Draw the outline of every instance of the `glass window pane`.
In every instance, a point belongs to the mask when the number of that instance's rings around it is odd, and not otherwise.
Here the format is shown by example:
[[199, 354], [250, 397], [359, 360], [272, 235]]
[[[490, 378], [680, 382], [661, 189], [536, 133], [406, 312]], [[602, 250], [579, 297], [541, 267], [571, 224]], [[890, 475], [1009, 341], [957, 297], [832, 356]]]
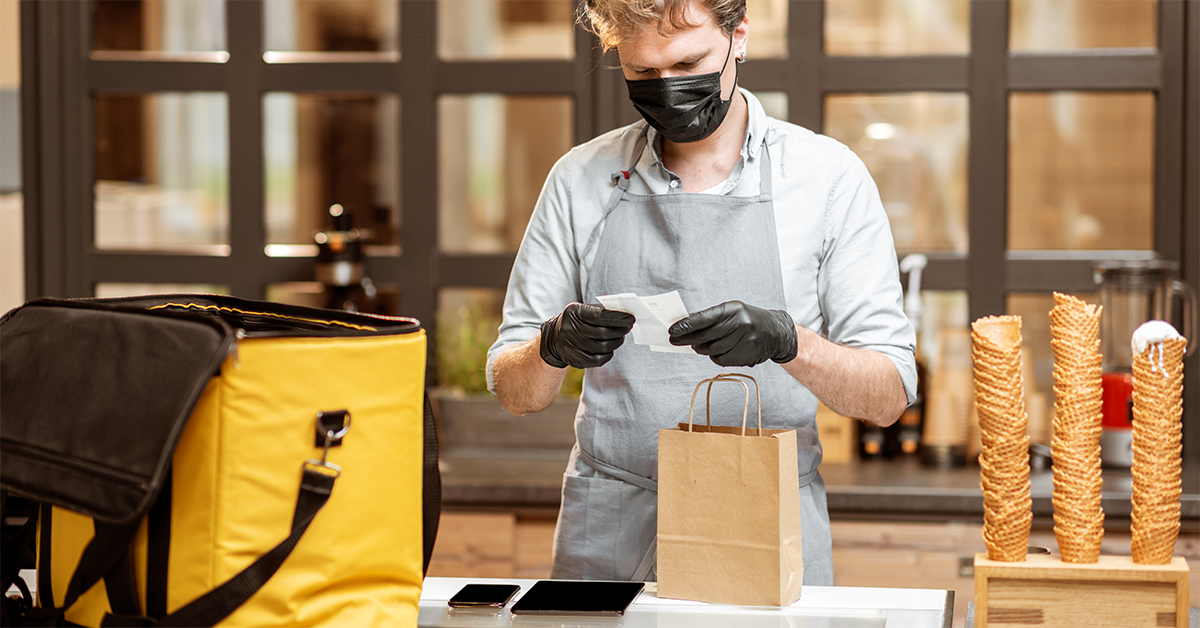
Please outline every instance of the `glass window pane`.
[[350, 300], [350, 305], [344, 301], [345, 293], [337, 291], [316, 280], [306, 282], [284, 282], [268, 284], [266, 291], [266, 301], [316, 308], [338, 309], [388, 315], [398, 315], [398, 286], [386, 284], [379, 285], [371, 284], [367, 295], [370, 299], [366, 302], [369, 307], [363, 307], [364, 302], [360, 299], [361, 293]]
[[448, 252], [503, 252], [517, 249], [545, 179], [553, 165], [572, 145], [572, 101], [567, 96], [508, 96], [489, 94], [442, 96], [438, 100], [439, 138], [439, 247]]
[[440, 290], [437, 320], [437, 333], [436, 348], [438, 385], [468, 393], [486, 393], [486, 367], [487, 351], [498, 336], [498, 330], [502, 317], [504, 290], [487, 288], [449, 288]]
[[[1053, 365], [1049, 313], [1054, 306], [1053, 294], [1048, 293], [1010, 293], [1007, 298], [1007, 313], [1022, 316], [1022, 346], [1026, 408], [1030, 416], [1029, 431], [1032, 441], [1050, 444], [1054, 414]], [[1096, 303], [1096, 293], [1074, 293], [1071, 295], [1089, 303]], [[1039, 413], [1041, 417], [1035, 417], [1035, 413]]]
[[93, 0], [92, 5], [93, 29], [93, 49], [97, 51], [138, 51], [171, 53], [221, 51], [226, 51], [224, 0]]
[[759, 100], [764, 109], [765, 113], [769, 116], [781, 120], [787, 120], [788, 116], [788, 98], [786, 92], [755, 92], [754, 94]]
[[24, 210], [23, 195], [19, 192], [0, 192], [0, 312], [5, 312], [20, 305], [26, 301], [24, 263]]
[[747, 0], [747, 15], [750, 19], [751, 35], [748, 43], [747, 54], [748, 58], [782, 58], [787, 56], [788, 1], [784, 0]]
[[186, 293], [230, 295], [228, 286], [216, 284], [162, 284], [146, 283], [142, 284], [132, 283], [103, 282], [95, 284], [94, 296], [101, 298], [112, 298], [149, 295]]
[[1157, 37], [1158, 8], [1156, 0], [1012, 0], [1010, 18], [1010, 46], [1012, 50], [1039, 51], [1107, 47], [1156, 47]]
[[438, 56], [446, 60], [492, 59], [571, 59], [574, 55], [574, 18], [575, 2], [571, 0], [437, 0]]
[[326, 305], [325, 290], [325, 285], [316, 281], [308, 282], [285, 282], [268, 284], [266, 291], [266, 300], [268, 301], [306, 307], [322, 308]]
[[869, 56], [963, 54], [969, 52], [969, 0], [825, 0], [825, 43], [827, 55], [865, 55]]
[[1100, 250], [1109, 249], [1144, 250], [1153, 248], [1153, 211], [1155, 100], [1151, 93], [1021, 93], [1010, 96], [1009, 190], [1008, 197], [1008, 247], [1015, 250], [1040, 249]]
[[329, 225], [329, 207], [336, 204], [342, 205], [367, 245], [394, 246], [398, 244], [399, 212], [399, 99], [392, 95], [364, 94], [312, 94], [270, 93], [264, 99], [264, 138], [267, 245], [312, 245], [314, 235]]
[[968, 121], [968, 102], [965, 94], [947, 93], [911, 93], [903, 94], [829, 96], [825, 101], [825, 133], [849, 146], [865, 163], [877, 185], [890, 222], [898, 253], [926, 251], [967, 252], [966, 214], [966, 172]]
[[[399, 49], [399, 0], [264, 0], [264, 48], [268, 51], [290, 52], [397, 53]], [[275, 56], [267, 55], [267, 61], [278, 60]]]
[[918, 356], [925, 368], [924, 380], [918, 382], [919, 388], [924, 394], [922, 439], [929, 459], [948, 464], [952, 461], [954, 448], [963, 447], [970, 432], [971, 409], [974, 402], [970, 332], [968, 328], [968, 303], [965, 291], [940, 291], [924, 290], [922, 294], [922, 311], [918, 341]]
[[228, 123], [227, 96], [223, 93], [190, 92], [137, 95], [127, 94], [97, 94], [94, 101], [95, 125], [95, 246], [100, 249], [183, 251], [228, 255], [229, 230], [228, 185]]

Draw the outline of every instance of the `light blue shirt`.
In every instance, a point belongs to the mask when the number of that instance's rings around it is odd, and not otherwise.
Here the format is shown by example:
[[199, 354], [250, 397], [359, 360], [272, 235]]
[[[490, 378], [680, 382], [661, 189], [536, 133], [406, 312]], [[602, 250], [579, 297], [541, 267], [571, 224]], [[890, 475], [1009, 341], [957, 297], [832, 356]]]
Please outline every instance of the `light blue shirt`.
[[[776, 230], [787, 311], [796, 323], [819, 333], [837, 344], [876, 351], [890, 358], [898, 370], [909, 402], [916, 400], [915, 333], [903, 312], [897, 260], [889, 224], [876, 187], [863, 162], [843, 144], [798, 126], [768, 117], [757, 98], [742, 88], [749, 110], [747, 133], [739, 161], [725, 182], [709, 192], [748, 197], [759, 193], [759, 160], [765, 146], [771, 155]], [[638, 137], [647, 130], [645, 121], [641, 121], [602, 135], [571, 150], [554, 165], [541, 192], [517, 256], [510, 279], [499, 337], [488, 353], [487, 375], [489, 390], [495, 391], [493, 368], [496, 357], [510, 347], [535, 337], [544, 321], [559, 314], [568, 303], [580, 301], [592, 260], [580, 255], [602, 218], [613, 191], [612, 173], [628, 169]], [[682, 180], [662, 164], [657, 131], [649, 129], [647, 142], [629, 176], [631, 194], [680, 194]]]

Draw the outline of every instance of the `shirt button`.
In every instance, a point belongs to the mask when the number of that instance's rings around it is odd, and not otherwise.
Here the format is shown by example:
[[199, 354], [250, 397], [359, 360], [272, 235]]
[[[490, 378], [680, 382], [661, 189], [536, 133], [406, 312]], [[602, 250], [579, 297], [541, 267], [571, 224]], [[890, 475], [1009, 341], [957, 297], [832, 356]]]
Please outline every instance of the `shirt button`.
[[669, 184], [670, 188], [678, 188], [679, 186], [679, 181], [677, 180], [671, 180]]

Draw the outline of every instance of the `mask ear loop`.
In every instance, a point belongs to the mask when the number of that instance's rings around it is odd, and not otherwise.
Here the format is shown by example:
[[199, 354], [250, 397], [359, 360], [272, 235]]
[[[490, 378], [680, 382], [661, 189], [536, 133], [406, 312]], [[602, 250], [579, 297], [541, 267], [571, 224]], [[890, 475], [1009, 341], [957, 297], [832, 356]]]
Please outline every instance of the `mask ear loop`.
[[[729, 38], [729, 46], [727, 50], [727, 56], [719, 73], [719, 77], [723, 75], [725, 69], [731, 56], [732, 50], [732, 32]], [[739, 76], [739, 70], [738, 65], [739, 61], [735, 58], [735, 82], [729, 99], [721, 99], [722, 101], [731, 100], [736, 92]], [[720, 95], [720, 90], [718, 90], [718, 94]], [[743, 61], [744, 59], [744, 52], [743, 54]]]

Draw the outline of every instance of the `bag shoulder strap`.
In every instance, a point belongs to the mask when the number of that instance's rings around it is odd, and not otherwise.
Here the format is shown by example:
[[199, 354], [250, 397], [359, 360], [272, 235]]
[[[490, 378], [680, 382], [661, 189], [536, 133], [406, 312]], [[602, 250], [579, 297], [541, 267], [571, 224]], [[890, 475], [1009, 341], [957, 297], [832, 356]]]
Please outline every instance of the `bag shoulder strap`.
[[127, 614], [107, 614], [101, 625], [105, 627], [120, 626], [163, 626], [182, 627], [213, 626], [226, 618], [258, 591], [279, 569], [298, 543], [317, 514], [327, 502], [331, 494], [337, 475], [315, 470], [315, 464], [305, 464], [302, 480], [289, 536], [238, 574], [218, 587], [194, 600], [175, 612], [157, 619]]
[[424, 392], [422, 495], [423, 531], [423, 576], [427, 573], [437, 535], [441, 508], [441, 487], [440, 472], [438, 467], [439, 447], [436, 431], [436, 426], [428, 392]]
[[175, 612], [162, 618], [152, 625], [159, 626], [212, 626], [224, 619], [243, 604], [273, 576], [293, 550], [317, 514], [327, 502], [331, 494], [337, 475], [315, 470], [313, 465], [306, 464], [304, 470], [290, 533], [288, 537], [241, 572], [215, 589], [191, 602]]

